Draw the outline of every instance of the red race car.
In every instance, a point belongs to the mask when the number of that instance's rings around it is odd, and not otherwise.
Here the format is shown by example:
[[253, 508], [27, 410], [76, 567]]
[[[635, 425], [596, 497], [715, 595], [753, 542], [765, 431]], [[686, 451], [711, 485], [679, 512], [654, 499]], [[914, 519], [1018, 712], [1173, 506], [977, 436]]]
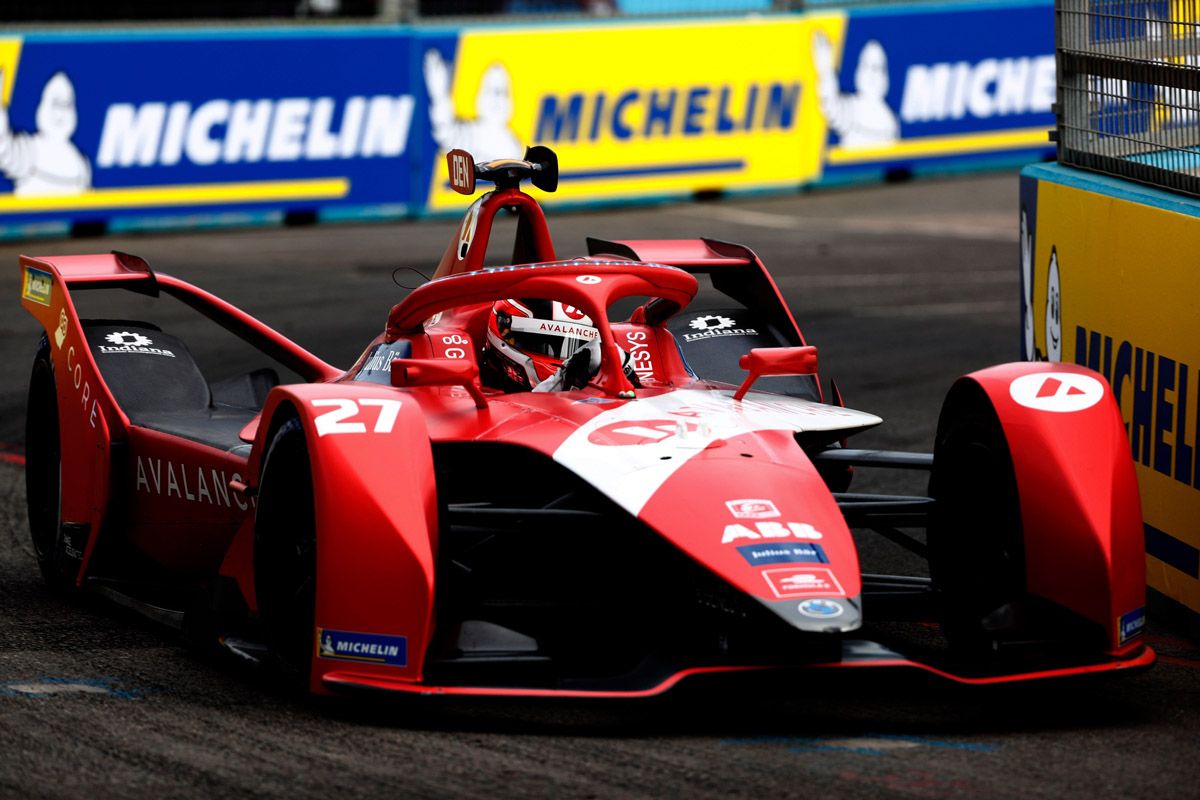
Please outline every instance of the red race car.
[[[91, 590], [281, 672], [316, 694], [372, 689], [406, 693], [638, 696], [662, 692], [690, 674], [907, 665], [967, 683], [992, 683], [1149, 666], [1155, 655], [1143, 642], [1144, 556], [1139, 500], [1125, 432], [1109, 387], [1092, 371], [1065, 364], [1016, 363], [989, 368], [958, 379], [945, 399], [932, 455], [849, 449], [846, 437], [882, 422], [825, 395], [817, 378], [817, 361], [763, 263], [746, 247], [712, 240], [588, 241], [588, 255], [564, 261], [555, 254], [541, 209], [520, 182], [553, 192], [559, 176], [555, 154], [536, 146], [523, 159], [476, 164], [463, 150], [448, 154], [451, 185], [469, 195], [479, 180], [496, 184], [470, 206], [435, 275], [393, 307], [382, 332], [347, 371], [334, 368], [230, 305], [127, 254], [22, 258], [23, 305], [46, 329], [30, 378], [27, 441], [28, 519], [46, 582], [64, 591]], [[79, 318], [73, 294], [98, 288], [176, 297], [300, 378], [284, 386], [271, 366], [218, 382], [205, 379], [184, 342], [146, 321]], [[928, 577], [863, 574], [850, 528], [875, 531], [928, 560]], [[847, 491], [855, 467], [928, 471], [929, 497], [868, 495]], [[494, 218], [502, 208], [517, 216], [513, 266], [483, 266]]]

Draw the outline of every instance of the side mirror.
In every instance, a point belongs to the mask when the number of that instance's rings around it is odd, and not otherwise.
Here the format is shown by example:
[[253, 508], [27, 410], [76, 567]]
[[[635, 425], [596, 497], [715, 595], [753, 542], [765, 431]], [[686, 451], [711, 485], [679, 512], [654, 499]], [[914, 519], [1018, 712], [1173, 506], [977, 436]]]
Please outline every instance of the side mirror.
[[479, 372], [477, 364], [471, 360], [438, 358], [428, 359], [418, 359], [396, 358], [391, 363], [391, 385], [399, 388], [423, 386], [463, 386], [474, 400], [478, 409], [486, 409], [488, 404], [478, 384]]
[[752, 385], [761, 376], [807, 375], [816, 374], [818, 362], [817, 348], [812, 346], [800, 347], [756, 348], [740, 358], [739, 365], [742, 369], [748, 370], [749, 374], [733, 396], [734, 401], [741, 401]]

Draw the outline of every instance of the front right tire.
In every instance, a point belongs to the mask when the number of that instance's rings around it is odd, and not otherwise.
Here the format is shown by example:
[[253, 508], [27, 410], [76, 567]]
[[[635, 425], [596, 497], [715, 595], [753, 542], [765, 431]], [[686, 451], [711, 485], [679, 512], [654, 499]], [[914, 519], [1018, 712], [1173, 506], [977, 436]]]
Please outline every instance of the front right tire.
[[1015, 472], [1003, 428], [985, 393], [970, 384], [953, 389], [939, 420], [929, 492], [936, 501], [928, 529], [929, 565], [932, 582], [941, 597], [943, 630], [953, 650], [972, 658], [995, 658], [1004, 640], [1019, 636], [1021, 605], [1026, 595], [1023, 531]]

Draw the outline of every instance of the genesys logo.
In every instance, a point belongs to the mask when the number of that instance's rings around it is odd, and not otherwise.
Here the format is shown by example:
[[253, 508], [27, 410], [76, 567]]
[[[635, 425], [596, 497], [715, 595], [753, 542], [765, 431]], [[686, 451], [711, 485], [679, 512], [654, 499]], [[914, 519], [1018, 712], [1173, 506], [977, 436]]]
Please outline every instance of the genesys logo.
[[823, 534], [812, 525], [807, 523], [792, 522], [763, 521], [754, 523], [753, 527], [739, 523], [729, 523], [724, 528], [722, 538], [722, 545], [743, 540], [786, 539], [819, 540], [823, 539]]
[[782, 516], [775, 504], [770, 499], [739, 499], [726, 501], [725, 505], [733, 516], [740, 519], [763, 519]]

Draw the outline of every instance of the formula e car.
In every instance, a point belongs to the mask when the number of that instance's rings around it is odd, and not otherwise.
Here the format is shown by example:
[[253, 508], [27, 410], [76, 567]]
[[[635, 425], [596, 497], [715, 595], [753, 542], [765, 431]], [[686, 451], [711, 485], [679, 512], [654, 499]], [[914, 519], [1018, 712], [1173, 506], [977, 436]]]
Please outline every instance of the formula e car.
[[[27, 437], [28, 521], [44, 580], [62, 591], [93, 591], [281, 673], [317, 694], [370, 690], [401, 693], [639, 696], [662, 692], [690, 675], [755, 671], [910, 666], [966, 683], [991, 683], [1145, 667], [1155, 658], [1143, 641], [1144, 557], [1139, 500], [1125, 432], [1109, 387], [1093, 372], [1066, 364], [1013, 363], [959, 378], [945, 398], [932, 454], [852, 450], [846, 439], [882, 420], [850, 408], [817, 380], [817, 359], [764, 265], [748, 247], [712, 240], [587, 241], [587, 255], [563, 260], [553, 248], [545, 217], [521, 181], [554, 191], [558, 159], [537, 146], [522, 159], [476, 163], [462, 150], [448, 154], [451, 186], [470, 196], [479, 180], [496, 186], [472, 203], [432, 278], [394, 305], [380, 333], [348, 370], [334, 368], [240, 310], [127, 254], [21, 258], [23, 306], [45, 329], [30, 377]], [[148, 320], [81, 318], [75, 303], [85, 288], [178, 298], [300, 378], [283, 386], [271, 365], [218, 381], [206, 378], [183, 341]], [[928, 561], [916, 575], [864, 574], [851, 530], [885, 536]], [[878, 467], [928, 472], [928, 497], [850, 493], [853, 471]], [[483, 257], [500, 211], [517, 217], [511, 265], [486, 268]]]

